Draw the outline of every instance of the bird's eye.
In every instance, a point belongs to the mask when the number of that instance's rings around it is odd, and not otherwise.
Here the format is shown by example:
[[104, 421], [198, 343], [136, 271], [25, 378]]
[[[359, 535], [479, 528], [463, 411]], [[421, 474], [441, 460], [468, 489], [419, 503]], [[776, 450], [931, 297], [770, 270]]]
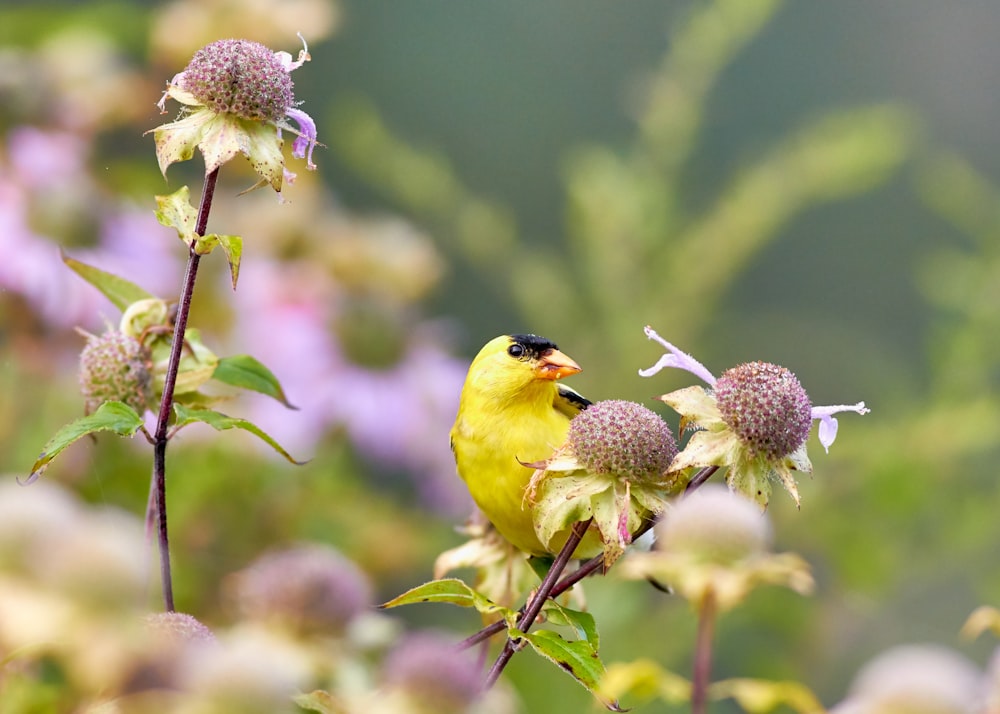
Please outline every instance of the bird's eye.
[[510, 345], [507, 350], [507, 352], [511, 357], [519, 358], [524, 355], [525, 349], [522, 345], [516, 343]]

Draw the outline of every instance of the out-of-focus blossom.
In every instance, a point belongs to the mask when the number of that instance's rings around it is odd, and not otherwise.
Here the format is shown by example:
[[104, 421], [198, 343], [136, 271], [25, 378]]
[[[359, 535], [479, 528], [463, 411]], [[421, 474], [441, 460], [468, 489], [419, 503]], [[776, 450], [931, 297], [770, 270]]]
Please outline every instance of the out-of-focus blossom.
[[175, 0], [158, 6], [153, 19], [151, 43], [153, 53], [162, 63], [177, 64], [186, 60], [199, 48], [218, 38], [219, 28], [224, 27], [231, 36], [247, 37], [268, 45], [278, 45], [286, 42], [298, 32], [307, 32], [312, 42], [317, 42], [329, 36], [338, 26], [340, 15], [339, 3], [333, 0]]
[[329, 289], [329, 281], [321, 268], [303, 263], [283, 264], [259, 262], [245, 264], [236, 303], [236, 321], [233, 332], [242, 348], [274, 369], [292, 403], [301, 409], [293, 419], [280, 406], [257, 399], [251, 404], [249, 417], [293, 452], [310, 448], [333, 429], [342, 428], [364, 456], [386, 465], [411, 469], [426, 503], [445, 512], [460, 513], [468, 508], [467, 498], [454, 476], [454, 465], [446, 437], [456, 409], [466, 367], [446, 351], [446, 339], [431, 323], [411, 328], [403, 341], [398, 361], [377, 369], [352, 362], [330, 328], [336, 323], [341, 298]]
[[710, 603], [724, 612], [735, 607], [757, 586], [767, 584], [784, 586], [803, 594], [810, 593], [814, 585], [807, 563], [793, 553], [770, 553], [771, 530], [766, 518], [749, 499], [720, 485], [709, 484], [681, 498], [656, 525], [657, 549], [647, 553], [633, 553], [622, 561], [620, 572], [627, 577], [652, 579], [673, 586], [681, 595], [698, 608]]
[[984, 689], [982, 675], [972, 663], [955, 651], [936, 645], [903, 645], [886, 650], [871, 661], [859, 672], [851, 686], [848, 698], [831, 710], [832, 714], [976, 714]]
[[233, 575], [230, 581], [232, 596], [238, 609], [246, 617], [287, 627], [299, 634], [341, 634], [352, 620], [371, 605], [371, 586], [356, 565], [331, 547], [316, 544], [300, 546], [263, 555], [244, 570]]
[[473, 652], [456, 650], [454, 641], [443, 635], [427, 632], [412, 634], [400, 642], [387, 656], [383, 664], [383, 679], [389, 697], [400, 697], [400, 704], [404, 712], [439, 712], [443, 714], [454, 714], [473, 711], [473, 704], [483, 693], [483, 675]]
[[9, 132], [7, 144], [8, 162], [0, 162], [0, 251], [6, 257], [0, 263], [0, 287], [19, 295], [50, 325], [94, 330], [116, 317], [117, 309], [94, 288], [72, 273], [61, 260], [58, 246], [63, 236], [43, 234], [35, 224], [57, 232], [96, 224], [99, 241], [94, 246], [73, 251], [74, 257], [107, 271], [124, 276], [152, 292], [174, 289], [180, 274], [178, 259], [168, 250], [174, 246], [167, 229], [158, 224], [151, 210], [142, 210], [128, 204], [114, 205], [100, 195], [85, 168], [86, 148], [82, 141], [72, 134], [21, 127]]

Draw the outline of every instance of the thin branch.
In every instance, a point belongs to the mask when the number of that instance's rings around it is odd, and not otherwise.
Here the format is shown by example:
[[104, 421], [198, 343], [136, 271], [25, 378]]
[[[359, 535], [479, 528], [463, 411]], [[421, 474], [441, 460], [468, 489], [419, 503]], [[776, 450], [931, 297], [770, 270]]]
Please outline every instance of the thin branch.
[[[566, 542], [517, 623], [517, 629], [524, 633], [528, 631], [541, 611], [544, 604], [549, 598], [561, 575], [590, 525], [593, 519], [577, 522], [573, 527]], [[514, 640], [508, 638], [500, 654], [487, 674], [486, 687], [492, 687], [516, 651]]]
[[[166, 448], [168, 441], [168, 426], [173, 407], [174, 395], [184, 344], [184, 339], [200, 258], [191, 246], [183, 281], [174, 328], [170, 353], [154, 438], [154, 459], [151, 489], [155, 497], [150, 499], [155, 508], [158, 522], [158, 539], [163, 596], [165, 609], [170, 612], [174, 610], [166, 505]], [[218, 176], [218, 167], [206, 176], [195, 230], [199, 236], [204, 237]]]
[[[555, 598], [562, 594], [587, 577], [599, 571], [604, 574], [603, 565], [604, 561], [603, 554], [599, 554], [584, 563], [576, 570], [562, 578], [553, 588], [548, 597]], [[485, 627], [456, 645], [457, 649], [462, 650], [470, 648], [505, 630], [505, 623], [501, 620]], [[686, 488], [685, 493], [691, 492], [702, 485], [718, 470], [718, 466], [710, 466], [702, 469], [693, 476]], [[633, 535], [633, 541], [652, 528], [655, 524], [655, 520], [648, 520]], [[525, 607], [519, 612], [524, 613]]]

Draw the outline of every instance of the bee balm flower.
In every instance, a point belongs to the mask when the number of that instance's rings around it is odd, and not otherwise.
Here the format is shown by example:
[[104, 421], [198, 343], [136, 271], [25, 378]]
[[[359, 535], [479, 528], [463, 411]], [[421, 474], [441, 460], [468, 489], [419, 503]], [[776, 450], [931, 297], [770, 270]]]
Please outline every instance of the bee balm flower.
[[305, 47], [295, 62], [287, 52], [274, 52], [261, 44], [247, 40], [229, 39], [210, 43], [196, 53], [187, 68], [172, 79], [158, 105], [165, 113], [165, 101], [169, 96], [185, 106], [178, 120], [153, 129], [159, 165], [163, 173], [173, 162], [191, 159], [196, 147], [204, 156], [207, 175], [240, 153], [245, 155], [261, 178], [259, 185], [268, 184], [280, 192], [283, 179], [293, 180], [295, 176], [285, 169], [281, 151], [283, 130], [296, 134], [292, 154], [297, 158], [306, 158], [308, 168], [313, 170], [312, 152], [317, 143], [315, 123], [306, 113], [296, 107], [290, 73], [310, 58]]

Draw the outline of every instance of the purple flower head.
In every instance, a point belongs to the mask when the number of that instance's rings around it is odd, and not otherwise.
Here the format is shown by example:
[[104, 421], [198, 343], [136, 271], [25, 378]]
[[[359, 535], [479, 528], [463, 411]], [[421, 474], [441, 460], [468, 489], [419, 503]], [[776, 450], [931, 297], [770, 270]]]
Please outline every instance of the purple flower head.
[[[651, 377], [665, 368], [680, 368], [693, 374], [715, 388], [718, 397], [718, 381], [710, 371], [694, 358], [660, 337], [651, 327], [645, 326], [644, 331], [648, 338], [657, 342], [669, 350], [652, 367], [638, 370], [641, 377]], [[820, 420], [818, 435], [821, 443], [827, 452], [836, 438], [838, 423], [832, 415], [849, 410], [861, 415], [871, 412], [863, 401], [852, 405], [814, 406], [809, 409], [810, 420]], [[804, 413], [803, 404], [809, 405], [809, 399], [795, 375], [783, 367], [755, 361], [749, 365], [765, 366], [775, 373], [770, 380], [776, 388], [782, 383], [783, 396], [774, 398], [787, 400], [787, 406], [794, 411], [797, 403], [800, 419]], [[787, 424], [791, 431], [780, 437], [777, 433], [771, 432], [772, 438], [780, 438], [777, 443], [788, 444], [801, 429], [796, 423]], [[745, 364], [729, 371], [736, 375], [734, 370], [753, 369]], [[723, 388], [725, 394], [733, 394], [731, 385]], [[729, 417], [735, 421], [739, 416], [732, 410]], [[735, 428], [735, 423], [726, 423]], [[731, 408], [735, 409], [737, 405], [733, 403]], [[760, 387], [766, 388], [762, 381]]]
[[287, 52], [273, 52], [260, 43], [239, 39], [228, 39], [212, 43], [199, 50], [186, 68], [172, 79], [158, 105], [164, 113], [166, 98], [171, 97], [186, 106], [178, 120], [153, 130], [161, 172], [165, 172], [172, 163], [192, 158], [195, 146], [204, 155], [207, 175], [240, 153], [248, 158], [261, 179], [260, 185], [269, 184], [279, 193], [283, 181], [293, 179], [294, 175], [285, 168], [281, 155], [282, 131], [289, 131], [297, 136], [293, 144], [293, 157], [307, 159], [307, 168], [315, 169], [311, 154], [317, 144], [316, 123], [296, 105], [290, 73], [310, 58], [304, 39], [303, 48], [295, 62]]
[[671, 472], [681, 473], [696, 468], [727, 467], [726, 478], [730, 487], [747, 495], [764, 508], [768, 505], [773, 480], [779, 482], [799, 504], [799, 499], [793, 471], [811, 473], [812, 465], [807, 453], [806, 444], [812, 420], [820, 420], [819, 437], [824, 449], [828, 449], [835, 439], [837, 427], [833, 414], [850, 410], [862, 415], [869, 411], [864, 404], [813, 407], [799, 380], [786, 368], [763, 362], [746, 363], [730, 369], [717, 380], [701, 363], [664, 340], [647, 326], [645, 334], [669, 351], [652, 368], [640, 371], [641, 376], [651, 376], [665, 367], [683, 368], [704, 380], [711, 387], [691, 386], [658, 397], [681, 415], [681, 427], [697, 429], [684, 449], [672, 463]]
[[283, 119], [287, 109], [293, 105], [293, 84], [288, 70], [277, 55], [262, 44], [248, 40], [228, 39], [212, 43], [198, 50], [185, 70], [174, 79], [180, 87], [189, 92], [203, 104], [218, 113], [231, 113], [248, 120], [277, 122]]
[[621, 478], [654, 481], [662, 479], [677, 451], [676, 442], [667, 424], [656, 414], [644, 406], [634, 402], [619, 400], [611, 400], [596, 403], [573, 418], [570, 424], [568, 439], [573, 453], [585, 468], [592, 472], [606, 474]]
[[795, 375], [784, 367], [762, 362], [751, 362], [726, 370], [716, 382], [715, 395], [723, 421], [736, 432], [752, 453], [759, 453], [771, 458], [780, 458], [791, 454], [807, 440], [812, 420], [810, 400]]

